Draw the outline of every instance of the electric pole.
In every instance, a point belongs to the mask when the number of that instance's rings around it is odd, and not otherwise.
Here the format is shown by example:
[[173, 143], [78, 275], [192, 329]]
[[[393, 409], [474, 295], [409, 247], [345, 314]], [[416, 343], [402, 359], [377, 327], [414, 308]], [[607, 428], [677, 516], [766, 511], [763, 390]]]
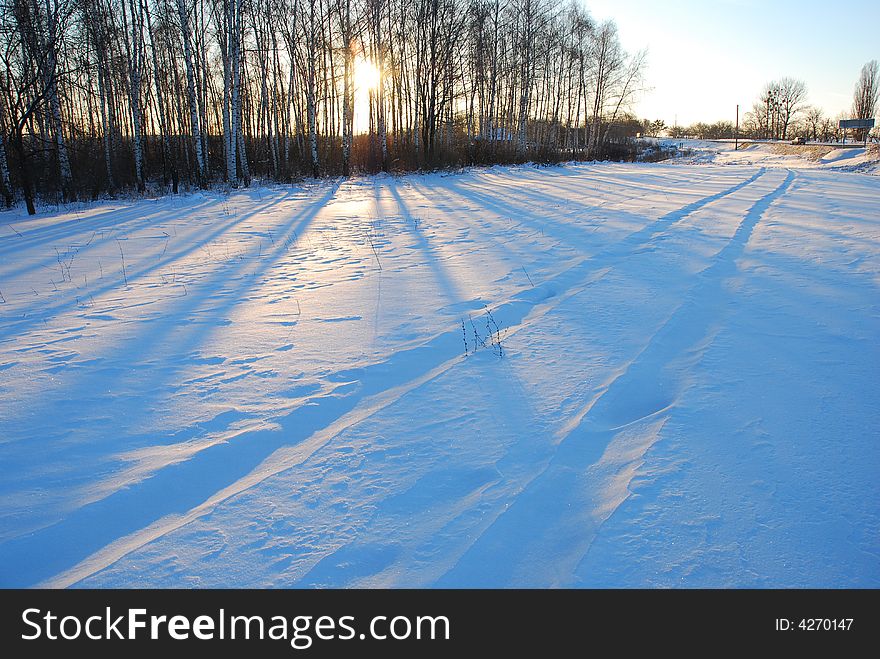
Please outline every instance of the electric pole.
[[739, 113], [739, 104], [737, 104], [736, 107], [736, 115], [735, 138], [735, 150], [738, 150], [738, 135]]

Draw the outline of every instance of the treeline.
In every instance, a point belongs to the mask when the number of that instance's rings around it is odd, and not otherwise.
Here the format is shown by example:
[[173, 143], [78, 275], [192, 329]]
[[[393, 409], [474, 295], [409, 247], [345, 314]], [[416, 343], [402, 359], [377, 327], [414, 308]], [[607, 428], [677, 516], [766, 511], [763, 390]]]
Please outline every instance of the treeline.
[[[852, 106], [848, 112], [842, 112], [833, 118], [825, 114], [822, 108], [807, 104], [807, 88], [804, 82], [790, 78], [785, 78], [767, 84], [749, 112], [745, 115], [744, 134], [750, 138], [783, 140], [799, 137], [815, 141], [835, 141], [843, 138], [843, 132], [838, 128], [840, 119], [869, 119], [875, 117], [880, 97], [880, 64], [874, 59], [863, 65], [854, 88]], [[856, 130], [852, 135], [858, 142], [867, 138], [867, 130]]]
[[[785, 127], [786, 138], [782, 138], [782, 128], [774, 124], [772, 118], [769, 122], [750, 114], [745, 115], [737, 133], [735, 123], [731, 121], [717, 121], [712, 123], [698, 122], [688, 126], [668, 127], [665, 132], [672, 138], [689, 138], [713, 140], [724, 139], [733, 139], [737, 134], [740, 139], [755, 140], [804, 138], [811, 141], [835, 141], [842, 138], [842, 133], [838, 128], [838, 120], [827, 116], [822, 109], [814, 106], [800, 108], [797, 114], [790, 119]], [[842, 115], [838, 118], [847, 118]]]
[[[822, 108], [807, 104], [807, 87], [803, 81], [786, 77], [766, 84], [750, 110], [744, 112], [738, 133], [733, 121], [720, 121], [713, 123], [699, 122], [689, 126], [666, 127], [663, 121], [642, 121], [642, 130], [644, 134], [657, 136], [663, 129], [671, 138], [733, 139], [736, 134], [745, 139], [782, 140], [801, 138], [812, 141], [839, 141], [845, 136], [839, 125], [840, 119], [866, 119], [875, 117], [880, 101], [880, 65], [877, 60], [871, 60], [863, 66], [854, 88], [852, 105], [849, 111], [840, 113], [835, 117], [827, 116]], [[858, 141], [864, 140], [868, 135], [866, 130], [851, 131], [851, 137]], [[880, 140], [880, 127], [876, 127], [873, 135]]]
[[678, 126], [672, 127], [667, 130], [669, 136], [673, 138], [690, 138], [714, 140], [721, 139], [733, 139], [735, 136], [735, 123], [730, 121], [718, 121], [713, 123], [698, 122], [686, 127]]
[[837, 128], [837, 121], [825, 115], [821, 108], [811, 106], [804, 109], [791, 119], [785, 128], [786, 138], [781, 138], [781, 129], [775, 128], [755, 119], [750, 115], [745, 115], [737, 133], [735, 122], [723, 120], [710, 123], [698, 122], [688, 126], [668, 127], [665, 132], [672, 138], [688, 138], [712, 140], [731, 139], [738, 135], [740, 139], [754, 140], [777, 139], [792, 139], [799, 136], [814, 141], [831, 141], [839, 139], [842, 134]]
[[[624, 52], [613, 22], [596, 23], [576, 1], [564, 6], [550, 0], [0, 0], [0, 189], [8, 206], [23, 197], [30, 213], [38, 196], [54, 201], [93, 197], [123, 189], [178, 190], [179, 186], [248, 185], [253, 177], [282, 181], [300, 177], [534, 159], [605, 157], [613, 146], [615, 128], [637, 90], [643, 57]], [[360, 60], [370, 61], [382, 74], [364, 102], [365, 130], [354, 130], [356, 70]]]

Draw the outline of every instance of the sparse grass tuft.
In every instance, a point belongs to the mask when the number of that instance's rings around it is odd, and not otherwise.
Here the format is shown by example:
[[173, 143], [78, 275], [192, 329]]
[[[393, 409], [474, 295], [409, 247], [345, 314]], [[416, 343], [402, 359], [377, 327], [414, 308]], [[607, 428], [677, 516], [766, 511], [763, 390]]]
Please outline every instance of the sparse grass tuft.
[[461, 318], [461, 325], [465, 356], [476, 353], [479, 348], [489, 349], [501, 359], [504, 355], [504, 351], [501, 327], [497, 322], [488, 306], [484, 306], [485, 311], [482, 319], [484, 323], [479, 323], [482, 329], [478, 329], [478, 325], [472, 316], [468, 316], [468, 323], [471, 330], [470, 334], [472, 338], [473, 347], [471, 350], [465, 318]]
[[125, 259], [123, 249], [121, 243], [117, 237], [116, 240], [120, 252], [122, 265], [122, 269], [124, 280], [125, 286], [128, 287], [127, 275], [126, 268]]

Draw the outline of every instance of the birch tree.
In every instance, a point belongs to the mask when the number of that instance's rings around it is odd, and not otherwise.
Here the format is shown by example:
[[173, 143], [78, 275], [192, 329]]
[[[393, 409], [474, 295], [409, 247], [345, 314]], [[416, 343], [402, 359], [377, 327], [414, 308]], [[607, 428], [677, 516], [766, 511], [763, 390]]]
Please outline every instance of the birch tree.
[[129, 100], [132, 128], [132, 143], [134, 156], [136, 185], [139, 192], [145, 192], [145, 184], [143, 166], [143, 120], [141, 104], [142, 82], [145, 50], [144, 33], [144, 17], [143, 0], [121, 0], [121, 5], [125, 37], [123, 41], [126, 53], [129, 85]]
[[196, 86], [192, 50], [192, 42], [190, 30], [189, 12], [186, 0], [177, 0], [177, 8], [183, 46], [183, 55], [186, 74], [187, 88], [187, 101], [189, 108], [190, 127], [192, 140], [197, 162], [196, 180], [201, 184], [204, 180], [206, 174], [201, 133], [200, 120], [196, 95]]
[[[643, 57], [624, 52], [612, 22], [595, 25], [581, 5], [527, 0], [0, 0], [0, 42], [2, 97], [0, 125], [0, 189], [7, 203], [90, 197], [120, 190], [145, 190], [148, 184], [171, 182], [170, 189], [210, 185], [212, 180], [226, 180], [231, 187], [247, 185], [251, 175], [285, 182], [298, 175], [318, 175], [543, 158], [599, 158], [606, 155], [614, 126], [623, 122], [639, 88]], [[769, 132], [783, 134], [787, 122], [779, 82], [762, 118]], [[369, 90], [361, 79], [360, 57], [380, 71], [379, 84]], [[791, 96], [789, 122], [801, 102]]]

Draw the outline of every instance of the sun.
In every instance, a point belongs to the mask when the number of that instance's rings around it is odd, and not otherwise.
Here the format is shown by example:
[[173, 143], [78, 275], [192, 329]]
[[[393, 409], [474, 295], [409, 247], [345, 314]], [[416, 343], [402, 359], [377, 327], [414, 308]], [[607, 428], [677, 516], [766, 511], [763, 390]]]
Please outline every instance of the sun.
[[357, 58], [354, 64], [354, 82], [357, 90], [364, 92], [378, 88], [381, 78], [381, 73], [374, 63], [364, 58]]
[[377, 90], [381, 83], [381, 72], [375, 64], [366, 58], [360, 57], [354, 61], [353, 76], [354, 88], [353, 128], [355, 134], [367, 133], [370, 128], [370, 99], [373, 91]]

